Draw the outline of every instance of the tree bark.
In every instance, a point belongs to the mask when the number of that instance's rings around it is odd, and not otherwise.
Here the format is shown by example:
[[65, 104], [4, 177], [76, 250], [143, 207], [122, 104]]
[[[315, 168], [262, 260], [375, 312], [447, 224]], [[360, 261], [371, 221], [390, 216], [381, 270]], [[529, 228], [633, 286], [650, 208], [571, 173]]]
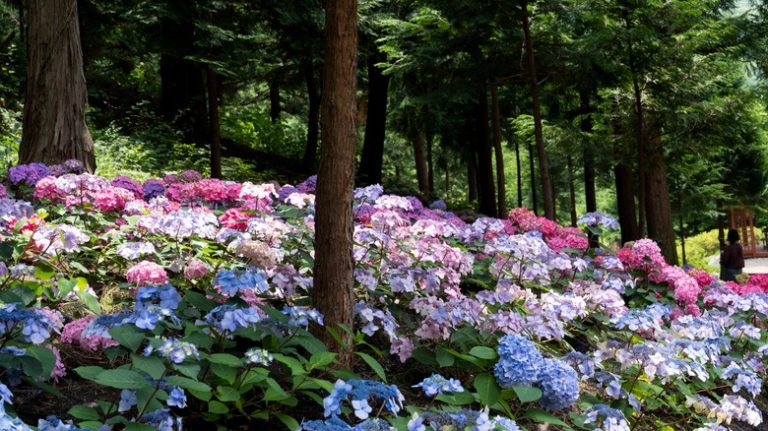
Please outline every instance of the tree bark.
[[475, 155], [471, 153], [467, 162], [468, 188], [468, 199], [471, 203], [477, 201], [478, 197], [478, 187], [477, 168], [475, 160]]
[[417, 126], [414, 126], [411, 139], [414, 153], [414, 158], [417, 176], [418, 186], [421, 197], [427, 197], [429, 194], [429, 182], [427, 152], [427, 141], [425, 132]]
[[478, 177], [478, 187], [479, 209], [481, 213], [490, 217], [495, 217], [497, 213], [495, 187], [494, 188], [493, 168], [489, 126], [488, 103], [486, 91], [484, 87], [477, 108], [475, 119], [475, 151], [477, 155], [478, 165], [477, 175]]
[[503, 218], [507, 213], [506, 202], [506, 190], [503, 151], [501, 143], [501, 117], [499, 103], [498, 88], [496, 84], [491, 87], [492, 101], [493, 142], [494, 146], [496, 167], [496, 178], [498, 193], [497, 192], [498, 215]]
[[389, 77], [384, 75], [381, 69], [375, 65], [384, 60], [381, 53], [377, 52], [369, 56], [367, 68], [368, 72], [368, 106], [364, 141], [358, 175], [362, 186], [382, 183], [382, 170], [386, 125]]
[[314, 307], [324, 315], [325, 328], [333, 328], [341, 335], [342, 343], [337, 343], [323, 327], [313, 327], [316, 336], [340, 353], [340, 366], [348, 367], [351, 363], [353, 346], [350, 334], [353, 330], [354, 285], [353, 232], [354, 227], [352, 209], [357, 134], [355, 121], [356, 115], [357, 31], [357, 0], [327, 0], [326, 5], [324, 84], [321, 104], [322, 118], [322, 138], [321, 157], [317, 183], [315, 226], [315, 260], [312, 299]]
[[677, 264], [678, 260], [673, 223], [673, 218], [668, 190], [666, 162], [664, 158], [662, 142], [658, 128], [654, 126], [652, 135], [645, 145], [646, 182], [645, 187], [646, 196], [645, 205], [648, 235], [657, 242], [668, 264]]
[[209, 125], [211, 141], [210, 144], [210, 166], [212, 178], [222, 178], [221, 159], [221, 143], [219, 113], [219, 80], [216, 71], [209, 65], [207, 69], [208, 104], [209, 108]]
[[534, 152], [533, 147], [530, 143], [528, 146], [529, 160], [530, 181], [532, 200], [532, 209], [534, 213], [538, 215], [538, 206], [537, 191], [535, 177], [535, 173]]
[[305, 171], [309, 173], [314, 172], [316, 168], [319, 130], [321, 95], [321, 90], [318, 84], [314, 65], [310, 59], [304, 65], [305, 82], [307, 87], [309, 107], [307, 130], [307, 137], [304, 156], [302, 164]]
[[632, 169], [625, 161], [623, 161], [614, 166], [617, 205], [622, 243], [636, 240], [640, 238], [638, 230], [634, 197]]
[[[594, 153], [591, 141], [587, 140], [583, 148], [584, 180], [585, 191], [586, 211], [588, 213], [597, 211], [596, 193], [594, 157]], [[580, 92], [580, 113], [582, 117], [580, 123], [580, 129], [586, 135], [592, 134], [593, 129], [593, 122], [591, 114], [593, 110], [590, 104], [590, 94], [588, 90], [582, 89]], [[589, 232], [588, 233], [591, 248], [599, 246], [599, 237]]]
[[434, 174], [433, 153], [434, 133], [427, 133], [426, 137], [427, 141], [427, 158], [428, 180], [428, 189], [430, 196], [434, 196]]
[[522, 209], [523, 205], [522, 182], [522, 173], [521, 164], [520, 149], [519, 140], [511, 134], [515, 149], [516, 168], [517, 202], [517, 207]]
[[80, 160], [87, 171], [92, 172], [96, 169], [93, 141], [85, 121], [85, 111], [87, 97], [79, 30], [77, 0], [27, 0], [27, 67], [25, 103], [24, 107], [22, 141], [19, 147], [19, 163], [41, 162], [48, 164], [56, 164], [71, 159]]
[[553, 186], [549, 174], [547, 157], [544, 145], [542, 126], [540, 95], [535, 60], [534, 48], [530, 30], [529, 16], [527, 10], [527, 0], [521, 0], [522, 23], [525, 41], [526, 59], [529, 84], [531, 94], [534, 122], [534, 131], [536, 144], [537, 156], [539, 160], [539, 167], [545, 217], [555, 220], [555, 213]]
[[637, 78], [633, 74], [633, 89], [635, 101], [636, 121], [636, 133], [638, 181], [640, 186], [638, 188], [638, 227], [639, 235], [642, 236], [646, 229], [646, 215], [647, 199], [646, 197], [648, 177], [648, 173], [646, 168], [645, 157], [646, 134], [642, 98], [642, 93]]
[[568, 180], [569, 182], [569, 209], [571, 226], [575, 227], [577, 224], [576, 199], [575, 186], [575, 180], [573, 170], [573, 164], [572, 157], [569, 155], [567, 158]]

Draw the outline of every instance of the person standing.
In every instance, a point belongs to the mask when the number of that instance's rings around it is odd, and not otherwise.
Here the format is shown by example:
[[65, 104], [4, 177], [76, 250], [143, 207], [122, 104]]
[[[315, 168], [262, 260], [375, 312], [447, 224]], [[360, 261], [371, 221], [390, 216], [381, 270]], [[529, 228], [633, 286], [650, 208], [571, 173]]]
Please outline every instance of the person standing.
[[724, 281], [735, 281], [737, 275], [741, 274], [744, 267], [745, 266], [742, 246], [739, 242], [740, 238], [737, 230], [733, 229], [729, 229], [727, 236], [728, 244], [721, 254], [720, 262], [721, 266], [721, 279]]

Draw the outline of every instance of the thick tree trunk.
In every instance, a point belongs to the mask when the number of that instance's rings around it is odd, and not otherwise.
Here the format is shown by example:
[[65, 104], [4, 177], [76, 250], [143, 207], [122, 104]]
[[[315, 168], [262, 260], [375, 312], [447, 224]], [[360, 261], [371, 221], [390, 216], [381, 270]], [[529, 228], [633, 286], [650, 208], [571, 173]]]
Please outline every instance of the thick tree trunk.
[[532, 201], [532, 209], [535, 214], [538, 214], [538, 205], [537, 190], [535, 178], [536, 178], [535, 173], [534, 153], [533, 146], [530, 144], [528, 145], [529, 161], [530, 182]]
[[639, 184], [637, 196], [638, 196], [638, 210], [639, 218], [638, 231], [641, 236], [645, 233], [646, 227], [647, 200], [646, 195], [647, 190], [648, 173], [645, 158], [646, 133], [642, 97], [642, 93], [637, 78], [633, 75], [633, 89], [635, 101], [636, 125], [636, 135], [638, 174], [638, 180]]
[[314, 66], [310, 59], [304, 65], [305, 82], [307, 87], [309, 107], [307, 130], [307, 137], [304, 156], [302, 164], [305, 171], [309, 173], [314, 172], [316, 168], [319, 130], [321, 95], [320, 87], [318, 84]]
[[575, 181], [573, 169], [573, 164], [572, 157], [569, 155], [567, 158], [568, 180], [569, 182], [569, 209], [571, 226], [575, 227], [577, 224], [576, 199], [575, 186]]
[[221, 159], [221, 145], [219, 113], [219, 80], [216, 71], [209, 65], [207, 69], [208, 104], [209, 108], [210, 148], [210, 166], [212, 178], [222, 178]]
[[501, 143], [501, 116], [499, 106], [498, 86], [493, 85], [491, 90], [492, 98], [493, 141], [495, 154], [496, 170], [496, 178], [498, 193], [497, 195], [498, 215], [503, 218], [507, 213], [506, 204], [506, 190], [503, 151]]
[[84, 74], [76, 0], [27, 0], [27, 70], [22, 141], [19, 147], [19, 163], [41, 162], [48, 164], [60, 163], [70, 159], [80, 160], [87, 171], [92, 172], [96, 169], [93, 141], [85, 121], [85, 109], [87, 102], [86, 84]]
[[427, 141], [425, 132], [417, 127], [412, 131], [412, 135], [411, 139], [414, 153], [414, 158], [417, 176], [418, 186], [421, 197], [427, 197], [429, 194], [429, 178], [428, 171], [427, 148]]
[[274, 79], [269, 82], [269, 84], [270, 114], [271, 122], [276, 125], [280, 120], [281, 110], [280, 87], [278, 80]]
[[358, 174], [362, 186], [382, 183], [382, 171], [387, 111], [388, 87], [389, 79], [376, 64], [384, 60], [378, 50], [376, 55], [369, 56], [367, 68], [368, 72], [368, 106], [364, 141]]
[[[315, 335], [340, 353], [340, 365], [348, 367], [351, 363], [353, 346], [348, 332], [338, 327], [342, 326], [353, 331], [354, 286], [353, 225], [352, 205], [357, 137], [355, 120], [356, 105], [357, 41], [357, 0], [327, 0], [326, 5], [324, 85], [321, 105], [322, 117], [322, 141], [320, 166], [317, 183], [315, 226], [315, 260], [312, 298], [313, 306], [324, 315], [325, 327], [314, 327]], [[337, 343], [324, 328], [333, 328], [341, 335], [342, 344]]]
[[493, 172], [492, 154], [491, 149], [489, 124], [488, 105], [487, 95], [484, 88], [478, 104], [475, 119], [475, 151], [477, 155], [478, 165], [477, 175], [478, 177], [478, 187], [479, 209], [481, 213], [490, 217], [495, 217], [497, 212]]
[[541, 106], [539, 92], [539, 86], [535, 62], [534, 48], [530, 30], [530, 26], [527, 8], [527, 0], [522, 0], [521, 4], [522, 20], [526, 52], [526, 60], [529, 85], [532, 99], [532, 103], [534, 122], [534, 130], [539, 167], [545, 217], [555, 220], [555, 212], [553, 186], [549, 175], [547, 157], [544, 145], [542, 126]]
[[638, 231], [634, 197], [632, 168], [624, 161], [614, 166], [616, 190], [617, 208], [618, 212], [622, 243], [636, 240], [640, 238]]
[[653, 128], [653, 136], [647, 142], [645, 146], [646, 184], [645, 188], [646, 196], [645, 204], [648, 236], [657, 242], [666, 261], [670, 264], [677, 264], [678, 260], [676, 247], [672, 213], [667, 180], [667, 171], [660, 134], [656, 128]]

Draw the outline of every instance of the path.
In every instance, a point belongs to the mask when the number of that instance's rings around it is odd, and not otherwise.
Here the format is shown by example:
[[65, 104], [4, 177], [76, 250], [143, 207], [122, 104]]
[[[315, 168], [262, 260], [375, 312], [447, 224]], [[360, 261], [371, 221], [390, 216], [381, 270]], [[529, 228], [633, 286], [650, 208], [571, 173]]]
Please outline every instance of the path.
[[757, 258], [755, 259], [749, 259], [745, 260], [745, 267], [743, 272], [748, 273], [761, 273], [768, 274], [768, 258]]

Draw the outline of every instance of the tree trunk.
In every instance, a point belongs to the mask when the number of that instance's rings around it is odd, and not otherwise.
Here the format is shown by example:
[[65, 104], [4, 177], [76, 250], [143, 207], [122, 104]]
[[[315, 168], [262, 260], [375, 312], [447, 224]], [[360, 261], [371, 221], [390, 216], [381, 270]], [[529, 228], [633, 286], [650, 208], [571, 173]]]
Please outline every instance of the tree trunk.
[[549, 175], [547, 157], [544, 145], [539, 90], [539, 86], [535, 62], [534, 48], [530, 30], [530, 26], [527, 8], [527, 0], [522, 0], [521, 4], [522, 20], [526, 52], [528, 80], [532, 99], [532, 103], [534, 122], [534, 129], [537, 153], [539, 161], [540, 178], [542, 189], [545, 217], [554, 220], [555, 214], [553, 186]]
[[645, 205], [648, 235], [657, 242], [668, 264], [677, 264], [678, 261], [673, 224], [673, 217], [671, 209], [667, 179], [667, 171], [660, 134], [655, 126], [653, 132], [654, 136], [649, 139], [645, 146], [645, 164], [646, 168]]
[[434, 174], [433, 153], [434, 133], [427, 133], [426, 140], [427, 138], [427, 158], [428, 180], [428, 189], [430, 196], [434, 196]]
[[498, 88], [496, 84], [491, 87], [492, 101], [493, 138], [495, 154], [496, 168], [496, 178], [498, 194], [497, 193], [498, 215], [501, 217], [505, 217], [507, 213], [506, 204], [506, 190], [503, 151], [501, 143], [501, 116], [499, 106]]
[[427, 197], [429, 194], [429, 184], [427, 152], [427, 141], [425, 132], [416, 126], [412, 132], [412, 136], [411, 139], [414, 152], [414, 156], [419, 192], [422, 197]]
[[270, 114], [271, 122], [274, 124], [278, 124], [280, 120], [281, 111], [280, 88], [279, 83], [275, 78], [269, 82], [269, 84]]
[[[597, 211], [594, 157], [594, 152], [592, 146], [592, 142], [586, 140], [583, 150], [584, 178], [586, 209], [588, 213]], [[591, 134], [593, 130], [593, 123], [591, 115], [593, 111], [590, 102], [590, 93], [586, 90], [580, 90], [580, 113], [582, 116], [580, 123], [580, 127], [582, 132], [587, 135]], [[589, 232], [588, 233], [591, 247], [599, 247], [599, 237]]]
[[474, 202], [478, 200], [478, 186], [477, 169], [475, 159], [475, 155], [471, 153], [467, 161], [468, 188], [468, 199], [470, 203]]
[[76, 0], [27, 0], [27, 69], [22, 141], [19, 147], [19, 163], [41, 162], [48, 164], [56, 164], [71, 159], [80, 160], [87, 171], [92, 172], [96, 169], [93, 142], [85, 121], [85, 109], [87, 102], [86, 84], [84, 74]]
[[515, 150], [516, 167], [517, 203], [517, 208], [523, 208], [522, 180], [522, 175], [521, 162], [519, 140], [510, 133], [514, 142]]
[[534, 214], [538, 214], [538, 206], [537, 191], [535, 177], [535, 173], [534, 152], [533, 147], [530, 143], [528, 146], [529, 158], [530, 184], [531, 188], [532, 202], [532, 209]]
[[[340, 354], [340, 365], [349, 368], [352, 358], [352, 342], [354, 297], [353, 220], [352, 207], [357, 137], [355, 120], [356, 116], [357, 31], [357, 0], [327, 0], [326, 5], [324, 82], [321, 106], [322, 116], [322, 141], [320, 165], [317, 182], [315, 226], [315, 260], [312, 296], [313, 306], [323, 314], [325, 327], [313, 327], [315, 335]], [[338, 344], [325, 328], [332, 328], [340, 334], [342, 341]]]
[[219, 114], [219, 80], [216, 71], [209, 65], [207, 69], [208, 104], [209, 108], [209, 126], [211, 138], [210, 147], [210, 166], [212, 178], [222, 178], [221, 161], [221, 144]]
[[627, 242], [636, 240], [640, 238], [638, 231], [635, 208], [632, 170], [626, 162], [627, 161], [623, 161], [614, 166], [617, 205], [621, 235], [622, 244]]
[[311, 173], [315, 171], [316, 167], [319, 129], [321, 94], [320, 86], [318, 84], [314, 66], [310, 59], [304, 65], [305, 82], [307, 87], [309, 107], [307, 130], [307, 137], [304, 156], [302, 164], [305, 171]]
[[488, 107], [488, 103], [486, 90], [483, 88], [481, 97], [478, 104], [475, 119], [475, 151], [477, 155], [478, 165], [477, 175], [478, 177], [478, 187], [479, 209], [481, 213], [490, 217], [495, 217], [497, 213], [495, 188], [494, 185], [492, 156], [490, 139]]
[[367, 68], [368, 72], [368, 106], [364, 141], [358, 175], [362, 186], [382, 183], [382, 171], [386, 124], [389, 77], [384, 75], [381, 69], [375, 65], [384, 59], [382, 54], [377, 50], [375, 55], [369, 56]]
[[573, 166], [572, 157], [569, 155], [567, 158], [568, 180], [569, 182], [569, 209], [571, 226], [575, 227], [577, 224], [576, 199], [575, 186], [575, 180], [573, 170]]
[[636, 135], [638, 174], [639, 185], [637, 194], [638, 198], [638, 205], [639, 221], [638, 230], [641, 237], [644, 233], [646, 228], [646, 212], [647, 202], [646, 193], [647, 186], [646, 184], [649, 179], [645, 161], [645, 150], [646, 136], [642, 98], [642, 93], [637, 78], [633, 74], [633, 89], [635, 100], [636, 122]]
[[681, 243], [682, 261], [683, 265], [687, 265], [686, 247], [685, 240], [685, 236], [684, 213], [684, 206], [682, 196], [680, 196], [680, 205], [679, 222], [679, 226]]

